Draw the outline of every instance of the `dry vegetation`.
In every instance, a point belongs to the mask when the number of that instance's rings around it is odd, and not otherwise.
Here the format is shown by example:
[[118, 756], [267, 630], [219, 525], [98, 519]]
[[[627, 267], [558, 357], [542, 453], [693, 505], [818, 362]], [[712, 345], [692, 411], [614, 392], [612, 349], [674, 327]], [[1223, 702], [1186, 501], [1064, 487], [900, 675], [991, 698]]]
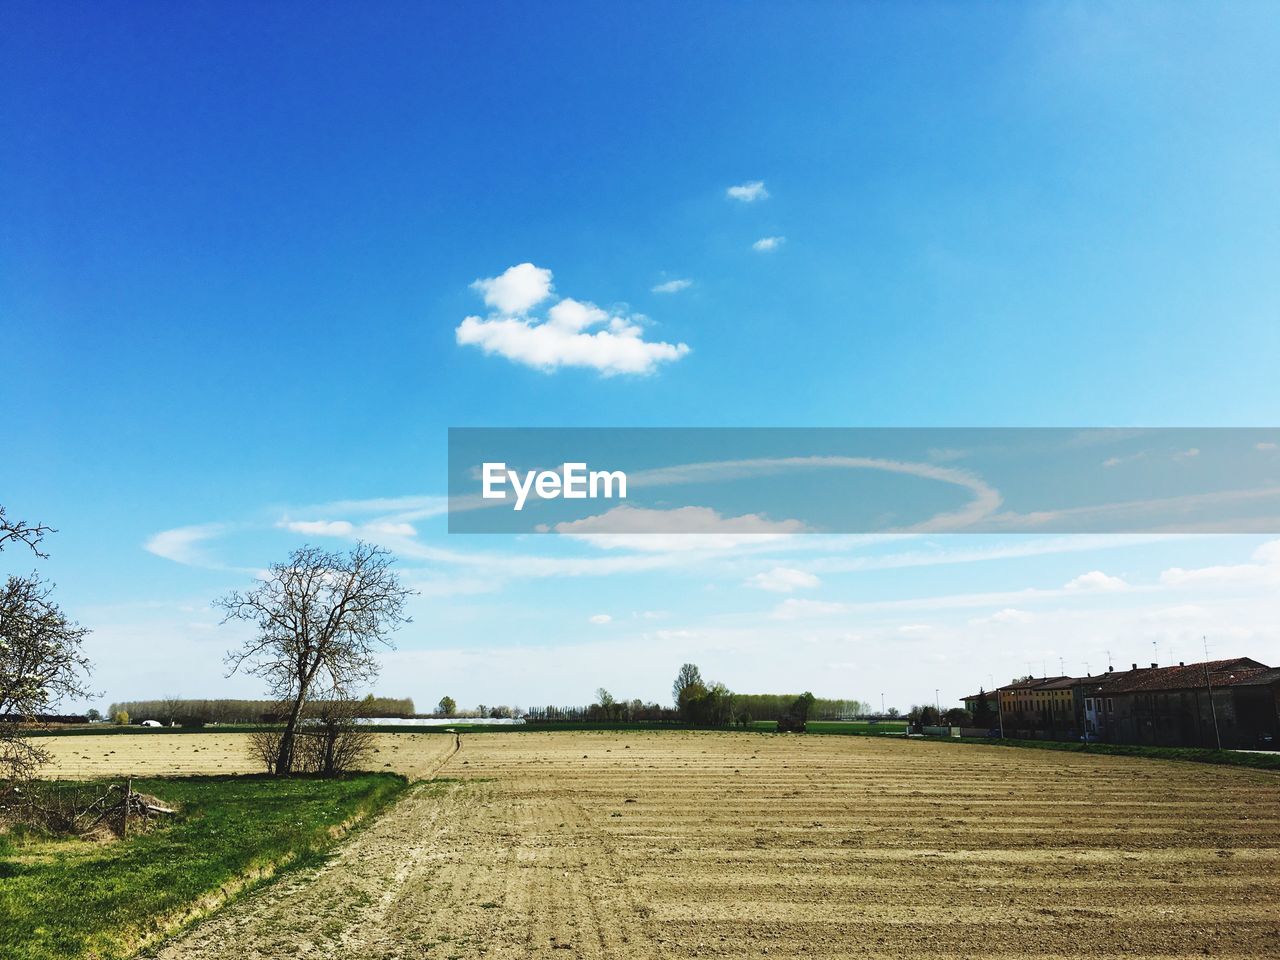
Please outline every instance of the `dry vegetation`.
[[[410, 775], [452, 778], [420, 786], [344, 847], [334, 860], [233, 905], [161, 951], [166, 958], [345, 957], [389, 958], [746, 956], [920, 958], [1280, 956], [1280, 778], [1271, 773], [1134, 759], [857, 738], [700, 733], [523, 733], [468, 735], [451, 758], [452, 738], [439, 735], [385, 735], [376, 759]], [[154, 756], [153, 772], [229, 769], [241, 763], [233, 737], [214, 734], [154, 737], [69, 738], [56, 744], [66, 763], [139, 765]]]

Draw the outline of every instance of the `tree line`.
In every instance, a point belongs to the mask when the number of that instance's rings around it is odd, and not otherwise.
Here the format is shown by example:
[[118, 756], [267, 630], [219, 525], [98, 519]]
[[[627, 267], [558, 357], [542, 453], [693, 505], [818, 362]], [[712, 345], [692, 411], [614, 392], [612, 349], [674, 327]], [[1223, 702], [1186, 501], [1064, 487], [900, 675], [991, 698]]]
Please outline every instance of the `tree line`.
[[[280, 701], [260, 699], [187, 699], [179, 697], [166, 697], [161, 699], [126, 701], [111, 704], [108, 713], [110, 719], [124, 723], [146, 720], [155, 720], [167, 725], [200, 726], [207, 724], [248, 724], [282, 722]], [[394, 717], [409, 718], [416, 715], [412, 698], [370, 696], [354, 701], [353, 716], [359, 718]]]

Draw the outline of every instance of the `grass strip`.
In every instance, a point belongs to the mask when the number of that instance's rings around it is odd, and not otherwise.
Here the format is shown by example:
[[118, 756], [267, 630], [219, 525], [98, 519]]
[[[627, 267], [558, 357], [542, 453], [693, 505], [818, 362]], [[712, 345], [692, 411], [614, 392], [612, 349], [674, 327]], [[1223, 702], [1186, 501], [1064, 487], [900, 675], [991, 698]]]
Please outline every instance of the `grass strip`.
[[[354, 775], [335, 780], [224, 776], [133, 780], [133, 788], [180, 810], [174, 821], [114, 842], [47, 836], [16, 830], [0, 837], [0, 955], [8, 960], [120, 960], [221, 903], [226, 894], [252, 885], [285, 869], [318, 862], [353, 823], [368, 817], [396, 798], [408, 783], [400, 776], [382, 773]], [[54, 787], [73, 790], [74, 783]]]

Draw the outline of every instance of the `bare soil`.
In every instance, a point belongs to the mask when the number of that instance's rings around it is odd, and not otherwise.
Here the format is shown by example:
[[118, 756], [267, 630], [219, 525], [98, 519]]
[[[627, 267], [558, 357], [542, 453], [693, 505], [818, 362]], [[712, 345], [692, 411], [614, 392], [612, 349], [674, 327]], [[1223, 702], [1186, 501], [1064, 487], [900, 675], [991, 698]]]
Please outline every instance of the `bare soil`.
[[[1128, 758], [861, 738], [702, 733], [583, 733], [464, 734], [459, 752], [441, 735], [394, 735], [378, 758], [413, 776], [442, 778], [418, 785], [390, 811], [353, 836], [324, 867], [301, 872], [239, 900], [166, 945], [158, 955], [172, 960], [284, 958], [675, 958], [692, 957], [897, 958], [1280, 957], [1280, 776], [1265, 772]], [[233, 763], [234, 743], [200, 751], [202, 762]], [[156, 760], [192, 773], [190, 756], [181, 752]]]

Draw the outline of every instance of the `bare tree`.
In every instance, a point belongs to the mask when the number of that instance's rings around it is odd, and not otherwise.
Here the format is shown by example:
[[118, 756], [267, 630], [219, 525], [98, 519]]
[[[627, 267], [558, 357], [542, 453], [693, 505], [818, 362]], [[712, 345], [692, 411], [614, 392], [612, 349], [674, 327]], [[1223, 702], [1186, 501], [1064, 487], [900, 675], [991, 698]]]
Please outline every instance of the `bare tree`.
[[258, 634], [225, 658], [233, 673], [241, 668], [266, 680], [273, 696], [289, 705], [274, 767], [276, 775], [288, 775], [293, 771], [296, 735], [303, 710], [315, 690], [325, 689], [346, 697], [357, 686], [372, 680], [378, 671], [375, 653], [379, 646], [391, 647], [390, 633], [409, 620], [403, 608], [414, 591], [404, 588], [391, 567], [393, 560], [388, 550], [360, 542], [346, 555], [307, 546], [297, 549], [286, 562], [273, 565], [264, 580], [248, 593], [233, 592], [216, 603], [225, 612], [224, 621], [239, 620], [255, 623]]
[[18, 520], [12, 520], [7, 517], [4, 506], [0, 504], [0, 552], [4, 549], [6, 543], [15, 542], [25, 543], [37, 556], [43, 558], [47, 556], [38, 547], [46, 534], [55, 532], [51, 527], [41, 524], [31, 524]]
[[304, 720], [297, 750], [298, 764], [303, 771], [329, 777], [336, 776], [352, 770], [372, 752], [374, 744], [374, 734], [357, 722], [361, 712], [359, 701], [336, 696], [316, 701]]
[[24, 735], [24, 725], [33, 722], [53, 704], [64, 698], [84, 699], [92, 695], [85, 685], [90, 663], [80, 647], [88, 631], [67, 617], [51, 599], [53, 586], [35, 575], [8, 578], [0, 593], [0, 716], [0, 773], [0, 791], [6, 792], [19, 782], [30, 779], [49, 756]]
[[181, 696], [175, 695], [167, 695], [160, 700], [162, 718], [164, 723], [168, 726], [173, 726], [176, 722], [179, 713], [183, 707], [184, 702]]

